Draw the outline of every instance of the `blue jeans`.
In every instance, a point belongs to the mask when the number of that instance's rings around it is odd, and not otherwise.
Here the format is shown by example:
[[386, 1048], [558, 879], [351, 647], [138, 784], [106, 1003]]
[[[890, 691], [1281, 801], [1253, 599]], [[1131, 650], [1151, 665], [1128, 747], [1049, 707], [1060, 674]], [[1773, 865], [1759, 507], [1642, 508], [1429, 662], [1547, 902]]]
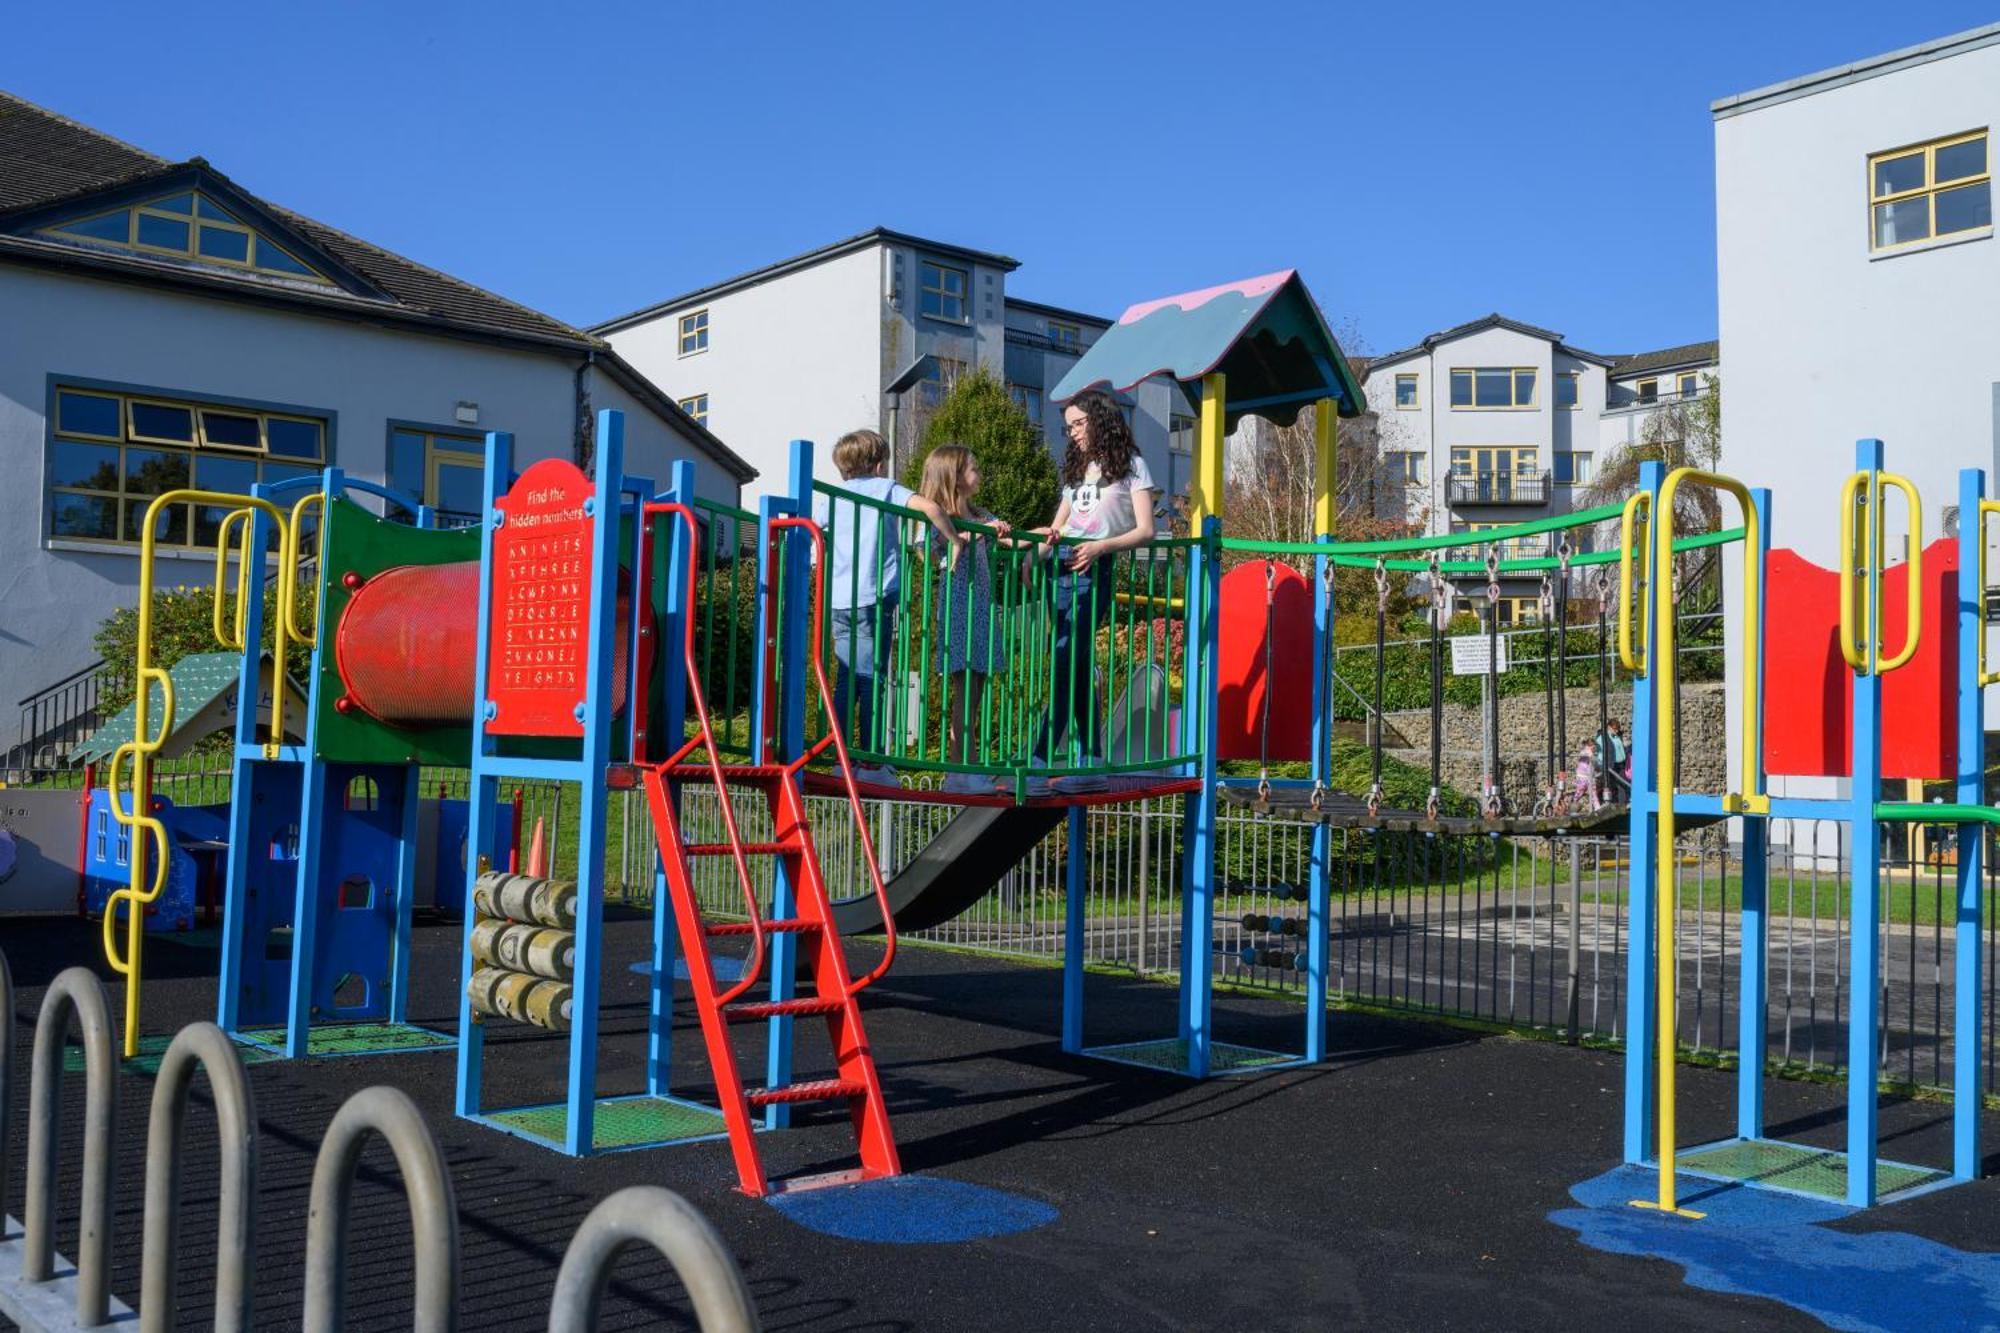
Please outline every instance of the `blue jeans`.
[[845, 610], [835, 609], [829, 613], [836, 661], [834, 709], [851, 747], [880, 754], [889, 739], [878, 732], [876, 712], [877, 688], [877, 657], [887, 657], [893, 650], [899, 599], [894, 593], [878, 602]]
[[[1034, 748], [1035, 760], [1047, 765], [1065, 731], [1082, 756], [1096, 755], [1102, 746], [1102, 725], [1097, 715], [1094, 663], [1096, 632], [1112, 611], [1115, 567], [1114, 557], [1100, 557], [1089, 570], [1080, 573], [1064, 570], [1057, 574], [1054, 587], [1054, 663], [1050, 715]], [[1057, 766], [1068, 761], [1065, 755], [1057, 760]]]

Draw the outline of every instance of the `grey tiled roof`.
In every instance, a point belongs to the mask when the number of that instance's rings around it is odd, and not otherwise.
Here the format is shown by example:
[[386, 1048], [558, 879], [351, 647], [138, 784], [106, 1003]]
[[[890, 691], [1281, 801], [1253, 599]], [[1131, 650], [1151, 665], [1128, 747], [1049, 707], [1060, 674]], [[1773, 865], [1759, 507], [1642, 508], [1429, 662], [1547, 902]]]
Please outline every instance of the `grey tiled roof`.
[[1711, 340], [1613, 358], [1609, 373], [1614, 377], [1623, 378], [1627, 375], [1688, 365], [1715, 364], [1719, 359], [1719, 341]]

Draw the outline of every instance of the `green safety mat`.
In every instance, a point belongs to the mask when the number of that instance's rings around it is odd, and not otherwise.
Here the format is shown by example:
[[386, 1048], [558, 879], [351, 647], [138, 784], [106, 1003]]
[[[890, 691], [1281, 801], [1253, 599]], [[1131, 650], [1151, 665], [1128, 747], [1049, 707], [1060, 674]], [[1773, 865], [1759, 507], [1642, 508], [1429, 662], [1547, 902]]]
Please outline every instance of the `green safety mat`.
[[[406, 1024], [374, 1023], [316, 1025], [308, 1030], [307, 1056], [331, 1056], [451, 1048], [456, 1040], [449, 1035]], [[241, 1040], [281, 1053], [287, 1036], [283, 1026], [243, 1030], [238, 1035]]]
[[[641, 1095], [598, 1100], [593, 1118], [593, 1149], [603, 1151], [674, 1142], [726, 1133], [726, 1123], [720, 1111], [670, 1099]], [[489, 1113], [485, 1119], [557, 1146], [564, 1143], [568, 1114], [566, 1105], [557, 1104]]]
[[[1849, 1174], [1845, 1153], [1789, 1143], [1759, 1140], [1739, 1140], [1719, 1145], [1678, 1153], [1675, 1160], [1680, 1169], [1705, 1175], [1784, 1189], [1834, 1201], [1845, 1201]], [[1876, 1192], [1878, 1199], [1948, 1177], [1945, 1171], [1879, 1160], [1876, 1165]]]
[[[142, 1036], [139, 1041], [139, 1054], [121, 1062], [123, 1068], [130, 1072], [147, 1075], [157, 1074], [163, 1056], [172, 1039], [166, 1036]], [[65, 1048], [63, 1067], [65, 1073], [82, 1073], [85, 1068], [85, 1053], [82, 1047], [73, 1045]], [[258, 1049], [238, 1046], [237, 1052], [240, 1062], [246, 1065], [259, 1064], [277, 1058], [273, 1053]]]
[[[1180, 1039], [1161, 1039], [1116, 1045], [1089, 1048], [1085, 1054], [1180, 1073], [1188, 1072], [1188, 1043]], [[1210, 1045], [1210, 1073], [1219, 1074], [1296, 1063], [1298, 1057], [1246, 1046], [1215, 1042]]]

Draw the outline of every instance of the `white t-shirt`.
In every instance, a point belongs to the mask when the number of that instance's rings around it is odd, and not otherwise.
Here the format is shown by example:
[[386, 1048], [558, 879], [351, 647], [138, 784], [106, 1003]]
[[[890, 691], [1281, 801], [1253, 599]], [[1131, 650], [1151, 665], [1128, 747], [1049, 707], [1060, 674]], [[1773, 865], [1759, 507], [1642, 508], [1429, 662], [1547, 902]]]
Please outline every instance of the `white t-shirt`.
[[1094, 460], [1089, 464], [1083, 481], [1075, 486], [1063, 486], [1062, 495], [1070, 510], [1061, 536], [1091, 540], [1101, 540], [1123, 535], [1136, 527], [1136, 504], [1143, 503], [1151, 507], [1158, 489], [1142, 455], [1135, 450], [1131, 457], [1129, 473], [1123, 478], [1110, 484], [1101, 484], [1099, 464]]
[[[839, 501], [823, 493], [814, 494], [814, 520], [828, 533], [830, 606], [840, 611], [871, 606], [898, 591], [900, 545], [894, 521], [890, 524], [887, 541], [883, 541], [882, 511], [870, 505]], [[864, 498], [906, 507], [915, 494], [908, 488], [886, 477], [865, 476], [835, 481], [829, 484]]]

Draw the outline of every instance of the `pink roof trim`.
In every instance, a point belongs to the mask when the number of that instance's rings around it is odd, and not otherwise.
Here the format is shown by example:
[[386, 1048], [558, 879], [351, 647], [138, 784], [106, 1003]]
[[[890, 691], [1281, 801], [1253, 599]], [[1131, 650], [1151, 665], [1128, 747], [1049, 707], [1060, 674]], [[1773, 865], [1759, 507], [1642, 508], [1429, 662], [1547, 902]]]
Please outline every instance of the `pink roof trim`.
[[1121, 316], [1118, 322], [1122, 324], [1134, 323], [1157, 310], [1169, 306], [1178, 306], [1185, 310], [1192, 310], [1224, 294], [1240, 294], [1247, 297], [1264, 296], [1276, 290], [1295, 275], [1296, 270], [1289, 269], [1182, 294], [1165, 297], [1132, 305]]

